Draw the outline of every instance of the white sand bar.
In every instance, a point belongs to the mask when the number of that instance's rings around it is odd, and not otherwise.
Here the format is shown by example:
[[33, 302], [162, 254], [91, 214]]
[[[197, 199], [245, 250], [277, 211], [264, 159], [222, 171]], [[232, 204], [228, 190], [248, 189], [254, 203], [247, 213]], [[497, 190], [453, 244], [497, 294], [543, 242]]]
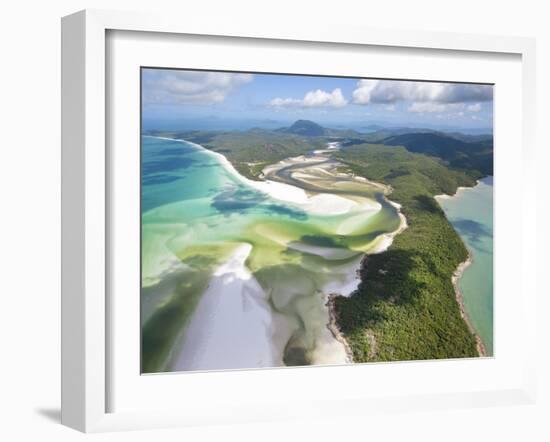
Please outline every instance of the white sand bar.
[[[282, 365], [282, 350], [274, 348], [272, 337], [272, 317], [266, 295], [258, 283], [252, 276], [244, 264], [252, 248], [248, 243], [238, 246], [229, 260], [217, 269], [208, 288], [201, 298], [186, 330], [179, 353], [172, 367], [173, 371], [188, 370], [213, 370], [249, 367], [270, 367]], [[241, 346], [237, 343], [247, 343]]]

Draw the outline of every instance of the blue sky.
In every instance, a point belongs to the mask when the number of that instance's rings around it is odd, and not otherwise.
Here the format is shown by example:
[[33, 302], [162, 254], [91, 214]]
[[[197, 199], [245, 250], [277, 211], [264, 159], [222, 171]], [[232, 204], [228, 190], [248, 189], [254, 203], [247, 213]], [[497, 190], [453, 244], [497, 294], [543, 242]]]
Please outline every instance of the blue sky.
[[308, 119], [330, 126], [355, 128], [372, 124], [439, 128], [491, 128], [493, 113], [493, 86], [470, 84], [402, 81], [271, 74], [250, 74], [221, 72], [151, 69], [142, 69], [142, 98], [144, 127], [169, 122], [174, 125], [186, 121], [192, 125], [194, 120], [210, 121], [213, 126], [229, 122], [250, 121], [252, 125], [275, 125], [301, 119]]

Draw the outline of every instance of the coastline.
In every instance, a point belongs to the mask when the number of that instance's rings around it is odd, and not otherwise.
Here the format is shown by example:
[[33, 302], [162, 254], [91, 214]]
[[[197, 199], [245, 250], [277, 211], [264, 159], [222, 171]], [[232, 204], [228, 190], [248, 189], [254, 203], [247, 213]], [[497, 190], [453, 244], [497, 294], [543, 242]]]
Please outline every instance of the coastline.
[[469, 190], [474, 188], [481, 183], [480, 179], [477, 179], [475, 185], [470, 187], [462, 186], [458, 186], [454, 194], [453, 195], [449, 195], [444, 193], [442, 194], [434, 195], [434, 199], [447, 199], [452, 198], [458, 196], [459, 192], [465, 190]]
[[459, 305], [461, 316], [471, 332], [474, 336], [476, 341], [476, 348], [480, 357], [485, 357], [487, 354], [483, 341], [475, 329], [465, 309], [464, 298], [459, 286], [459, 282], [464, 272], [473, 262], [473, 258], [469, 250], [468, 252], [468, 258], [464, 262], [460, 263], [451, 278], [455, 293], [456, 300]]
[[[346, 353], [346, 363], [354, 363], [353, 352], [344, 334], [338, 324], [338, 317], [334, 303], [337, 297], [352, 297], [355, 290], [346, 295], [339, 293], [329, 293], [326, 305], [328, 312], [329, 320], [327, 327], [330, 331], [336, 340], [342, 344]], [[384, 196], [385, 200], [397, 209], [400, 220], [400, 224], [396, 230], [388, 234], [382, 235], [382, 246], [374, 249], [371, 253], [367, 253], [362, 256], [358, 268], [354, 271], [356, 279], [360, 282], [360, 273], [369, 255], [382, 253], [389, 249], [395, 237], [404, 231], [408, 226], [405, 215], [400, 211], [401, 205], [388, 199], [387, 196]]]
[[[321, 213], [329, 215], [348, 213], [357, 207], [358, 203], [352, 204], [343, 204], [340, 200], [346, 199], [330, 194], [320, 194], [312, 197], [302, 188], [288, 184], [270, 180], [265, 178], [261, 181], [253, 181], [241, 175], [229, 160], [223, 154], [209, 150], [198, 144], [181, 139], [146, 135], [148, 137], [190, 144], [217, 158], [222, 165], [238, 179], [248, 185], [267, 194], [273, 198], [289, 203], [297, 204], [307, 211], [315, 213]], [[394, 231], [379, 235], [370, 251], [362, 255], [357, 268], [349, 269], [356, 283], [352, 291], [349, 283], [341, 286], [333, 287], [325, 292], [326, 299], [327, 317], [326, 327], [336, 342], [342, 345], [346, 357], [341, 363], [353, 363], [353, 354], [351, 348], [339, 326], [336, 310], [334, 306], [334, 299], [339, 296], [347, 297], [352, 296], [360, 282], [360, 272], [368, 255], [382, 253], [390, 247], [396, 235], [402, 233], [408, 226], [406, 218], [400, 210], [401, 205], [392, 201], [386, 197], [394, 190], [389, 186], [352, 174], [339, 173], [339, 175], [347, 175], [356, 180], [380, 189], [386, 202], [395, 208], [400, 221], [399, 225]], [[379, 203], [374, 203], [371, 208], [377, 209], [381, 207]], [[284, 160], [293, 160], [291, 157]], [[332, 150], [336, 147], [328, 148]]]
[[[363, 254], [358, 267], [351, 270], [357, 283], [352, 291], [348, 293], [342, 293], [334, 289], [328, 294], [326, 303], [328, 318], [326, 326], [336, 341], [343, 346], [346, 356], [344, 363], [353, 363], [353, 352], [338, 324], [337, 314], [334, 305], [334, 299], [338, 296], [348, 297], [352, 296], [360, 282], [360, 273], [368, 255], [383, 253], [391, 246], [396, 235], [402, 233], [408, 226], [406, 218], [401, 211], [401, 205], [392, 201], [387, 197], [393, 192], [392, 186], [370, 180], [352, 173], [340, 173], [341, 176], [349, 176], [354, 180], [376, 187], [383, 193], [383, 199], [396, 209], [400, 222], [398, 227], [392, 232], [380, 235], [372, 249], [367, 253]], [[213, 155], [218, 156], [223, 164], [237, 177], [253, 187], [268, 194], [272, 197], [287, 202], [299, 203], [303, 209], [305, 204], [310, 204], [322, 212], [331, 214], [344, 213], [353, 210], [354, 206], [349, 207], [343, 212], [333, 200], [332, 210], [327, 211], [327, 204], [323, 204], [322, 201], [314, 201], [315, 199], [322, 200], [322, 195], [311, 197], [301, 188], [264, 178], [268, 175], [267, 169], [274, 167], [277, 163], [265, 167], [262, 172], [263, 177], [262, 181], [253, 181], [241, 175], [224, 155], [207, 149], [195, 143], [189, 143], [203, 149]], [[329, 142], [329, 148], [318, 151], [321, 156], [324, 152], [334, 150], [338, 147]], [[289, 157], [281, 161], [291, 161], [298, 157]], [[298, 199], [297, 192], [303, 192]], [[333, 196], [326, 193], [327, 197]]]
[[[465, 271], [473, 262], [473, 258], [472, 254], [466, 245], [464, 245], [468, 252], [468, 256], [466, 260], [459, 264], [451, 278], [455, 293], [456, 300], [459, 305], [460, 313], [469, 330], [474, 336], [476, 343], [476, 347], [479, 357], [486, 357], [487, 353], [486, 348], [479, 334], [473, 325], [471, 320], [465, 308], [464, 297], [459, 285], [459, 282]], [[474, 186], [470, 187], [459, 186], [453, 195], [443, 194], [434, 196], [434, 200], [443, 199], [441, 200], [448, 199], [458, 196], [460, 191], [473, 189], [480, 184], [479, 178]], [[461, 239], [464, 244], [464, 240], [461, 237]]]
[[[328, 315], [328, 322], [326, 326], [336, 341], [342, 345], [346, 353], [345, 363], [354, 363], [353, 352], [344, 334], [340, 328], [338, 322], [338, 317], [334, 303], [336, 298], [340, 296], [345, 297], [351, 297], [356, 290], [361, 280], [360, 273], [368, 256], [375, 254], [382, 253], [390, 247], [395, 237], [404, 231], [408, 226], [407, 220], [405, 216], [401, 211], [401, 205], [389, 199], [388, 196], [392, 193], [393, 189], [391, 186], [366, 179], [353, 173], [347, 173], [339, 172], [338, 176], [349, 176], [354, 180], [359, 181], [381, 190], [384, 200], [396, 209], [400, 222], [398, 227], [393, 231], [379, 236], [375, 245], [368, 253], [364, 253], [359, 262], [359, 266], [353, 270], [353, 276], [357, 283], [351, 292], [343, 293], [333, 289], [327, 296], [327, 300], [326, 304]], [[321, 155], [326, 152], [337, 149], [337, 143], [330, 143], [327, 149], [314, 151], [314, 153]], [[270, 166], [266, 166], [263, 171], [263, 175], [266, 176], [266, 169]], [[282, 161], [293, 160], [291, 158]]]
[[338, 325], [338, 320], [335, 308], [334, 307], [334, 302], [335, 298], [342, 295], [336, 293], [332, 293], [328, 295], [326, 305], [328, 311], [329, 321], [327, 324], [327, 328], [331, 333], [336, 341], [337, 341], [343, 346], [345, 351], [346, 357], [345, 363], [353, 363], [353, 353], [349, 344], [344, 335], [340, 329]]
[[397, 211], [400, 219], [400, 223], [398, 227], [395, 231], [385, 234], [381, 235], [382, 239], [382, 244], [369, 253], [364, 256], [366, 256], [369, 254], [375, 254], [385, 252], [391, 245], [395, 237], [400, 234], [408, 227], [407, 220], [404, 214], [400, 211], [401, 205], [388, 199], [386, 195], [384, 197], [385, 201], [394, 207]]
[[[450, 283], [453, 273], [460, 262], [466, 259], [467, 253], [459, 236], [432, 198], [435, 193], [455, 193], [457, 187], [475, 185], [475, 177], [470, 177], [466, 171], [453, 171], [436, 159], [422, 160], [412, 154], [366, 143], [366, 146], [351, 146], [336, 156], [355, 173], [388, 183], [395, 191], [387, 197], [401, 204], [409, 226], [385, 253], [370, 256], [361, 273], [362, 282], [354, 296], [337, 298], [334, 304], [344, 333], [353, 350], [356, 362], [466, 358], [477, 357], [476, 342], [466, 323], [458, 313], [454, 290]], [[488, 352], [491, 337], [490, 329], [485, 328], [484, 316], [472, 316], [472, 321], [480, 331], [490, 331], [481, 335]], [[470, 313], [470, 290], [462, 278], [461, 282], [466, 306]], [[438, 172], [428, 176], [425, 162], [431, 164]], [[404, 174], [388, 172], [388, 160], [392, 161], [392, 170], [403, 170]], [[477, 250], [471, 250], [475, 253], [473, 270], [478, 270]], [[490, 298], [484, 295], [482, 306], [489, 305]], [[469, 280], [472, 272], [471, 267], [464, 277]], [[459, 192], [459, 199], [469, 193]], [[490, 203], [490, 188], [484, 188], [487, 192]], [[485, 204], [481, 207], [490, 211], [490, 206]], [[472, 229], [477, 225], [465, 224]]]
[[[211, 150], [204, 147], [199, 144], [182, 139], [156, 136], [143, 135], [147, 137], [189, 144], [218, 159], [221, 164], [238, 180], [251, 187], [270, 196], [270, 197], [285, 203], [296, 205], [306, 212], [313, 214], [318, 214], [337, 215], [349, 213], [357, 208], [358, 204], [344, 198], [328, 193], [309, 196], [307, 192], [299, 187], [266, 179], [259, 181], [252, 180], [240, 174], [229, 160], [222, 154]], [[372, 206], [373, 210], [379, 209], [379, 205], [375, 202]]]

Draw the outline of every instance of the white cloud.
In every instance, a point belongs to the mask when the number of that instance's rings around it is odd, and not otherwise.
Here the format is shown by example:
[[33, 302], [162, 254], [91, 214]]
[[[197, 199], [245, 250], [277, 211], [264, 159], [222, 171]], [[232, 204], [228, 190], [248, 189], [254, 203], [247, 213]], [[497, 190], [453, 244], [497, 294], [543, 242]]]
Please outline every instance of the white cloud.
[[304, 106], [309, 107], [327, 106], [334, 107], [341, 107], [347, 105], [347, 100], [343, 96], [342, 92], [340, 88], [336, 88], [330, 93], [324, 91], [319, 89], [312, 91], [308, 92], [305, 96], [303, 100]]
[[375, 88], [379, 86], [380, 82], [379, 80], [359, 80], [357, 84], [357, 88], [353, 91], [352, 95], [352, 99], [353, 103], [358, 104], [368, 104], [371, 100], [371, 96]]
[[254, 77], [250, 74], [240, 74], [217, 72], [210, 72], [167, 70], [144, 70], [143, 75], [143, 99], [145, 103], [174, 104], [206, 104], [222, 102], [232, 90], [241, 85], [250, 82]]
[[480, 112], [481, 110], [481, 103], [477, 103], [466, 106], [468, 107], [465, 109], [470, 112]]
[[[374, 103], [393, 103], [401, 101], [409, 101], [415, 103], [425, 103], [448, 104], [458, 103], [491, 101], [493, 97], [492, 86], [484, 85], [449, 83], [422, 82], [414, 81], [379, 80], [359, 80], [356, 88], [352, 94], [353, 103], [363, 105]], [[416, 111], [417, 106], [412, 106], [412, 111]], [[431, 106], [426, 106], [427, 110]]]
[[272, 106], [279, 107], [334, 107], [338, 108], [346, 105], [347, 101], [344, 97], [340, 88], [336, 88], [331, 92], [327, 92], [320, 89], [307, 92], [303, 98], [304, 99], [286, 98], [274, 98], [268, 103]]

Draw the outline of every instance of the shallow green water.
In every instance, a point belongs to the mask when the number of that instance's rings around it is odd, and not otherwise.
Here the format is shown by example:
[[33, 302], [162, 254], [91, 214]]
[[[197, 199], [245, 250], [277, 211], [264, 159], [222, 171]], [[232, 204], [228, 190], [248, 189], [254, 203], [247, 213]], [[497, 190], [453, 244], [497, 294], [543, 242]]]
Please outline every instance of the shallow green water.
[[473, 325], [480, 336], [486, 348], [488, 356], [493, 354], [493, 177], [487, 177], [480, 181], [478, 185], [470, 189], [460, 189], [456, 195], [450, 198], [437, 198], [448, 218], [467, 246], [473, 258], [473, 262], [465, 271], [459, 282], [459, 286], [463, 294], [466, 311]]
[[[299, 204], [275, 198], [259, 190], [241, 177], [218, 155], [190, 143], [143, 136], [142, 141], [142, 289], [141, 298], [142, 344], [142, 368], [144, 372], [262, 367], [340, 362], [342, 349], [327, 329], [326, 294], [337, 292], [348, 295], [357, 283], [354, 272], [363, 254], [377, 246], [383, 236], [397, 229], [400, 222], [397, 210], [385, 200], [383, 191], [369, 184], [339, 177], [331, 180], [330, 169], [314, 172], [304, 187], [322, 188], [322, 192], [355, 204], [347, 213], [312, 212]], [[302, 169], [299, 174], [288, 178], [295, 187], [308, 170]]]

